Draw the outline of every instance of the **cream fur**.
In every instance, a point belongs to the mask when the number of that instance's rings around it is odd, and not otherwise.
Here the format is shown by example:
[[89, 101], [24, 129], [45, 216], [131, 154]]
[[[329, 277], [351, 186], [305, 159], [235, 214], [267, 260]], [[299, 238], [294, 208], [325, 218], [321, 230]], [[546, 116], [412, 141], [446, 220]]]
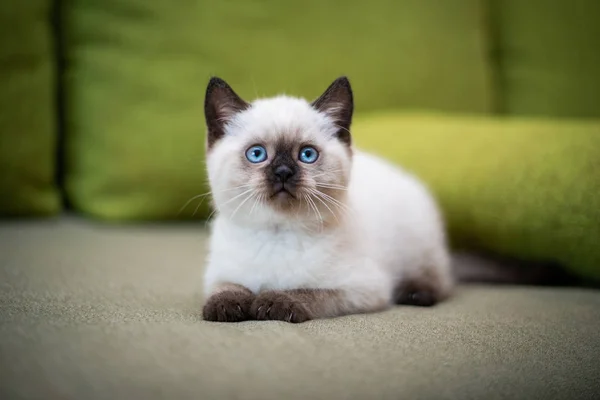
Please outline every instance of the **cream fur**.
[[[306, 100], [282, 96], [254, 101], [249, 108], [234, 115], [226, 126], [226, 133], [207, 154], [207, 166], [214, 204], [218, 211], [213, 223], [205, 282], [205, 295], [211, 295], [222, 282], [242, 285], [254, 292], [303, 288], [338, 289], [343, 295], [345, 306], [340, 314], [381, 310], [392, 304], [392, 291], [403, 280], [420, 275], [426, 269], [437, 277], [443, 293], [451, 291], [452, 283], [443, 225], [436, 205], [425, 186], [410, 174], [374, 156], [355, 149], [351, 151], [335, 137], [336, 126], [326, 113], [318, 112]], [[243, 153], [251, 145], [262, 142], [271, 153], [272, 145], [278, 138], [299, 143], [312, 142], [321, 149], [320, 165], [306, 166], [307, 185], [315, 189], [315, 182], [346, 187], [348, 190], [334, 190], [326, 192], [344, 207], [333, 201], [313, 199], [318, 212], [302, 201], [296, 209], [284, 211], [272, 207], [260, 193], [263, 184], [261, 166], [249, 165]]]

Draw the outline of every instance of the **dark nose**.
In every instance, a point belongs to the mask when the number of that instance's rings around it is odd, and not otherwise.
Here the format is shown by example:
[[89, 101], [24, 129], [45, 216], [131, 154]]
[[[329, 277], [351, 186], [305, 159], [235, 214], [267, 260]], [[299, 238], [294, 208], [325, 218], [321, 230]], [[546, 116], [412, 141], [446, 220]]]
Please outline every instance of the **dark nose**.
[[285, 182], [291, 177], [294, 175], [294, 170], [288, 166], [286, 165], [280, 165], [275, 168], [274, 173], [276, 177], [278, 177], [281, 182]]

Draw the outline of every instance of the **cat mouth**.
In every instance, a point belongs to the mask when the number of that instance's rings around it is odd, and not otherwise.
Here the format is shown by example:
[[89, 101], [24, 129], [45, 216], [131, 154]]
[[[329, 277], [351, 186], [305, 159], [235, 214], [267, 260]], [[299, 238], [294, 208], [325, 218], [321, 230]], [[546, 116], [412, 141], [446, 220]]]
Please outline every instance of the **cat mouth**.
[[282, 201], [286, 202], [296, 198], [294, 194], [293, 188], [287, 183], [278, 182], [272, 186], [272, 189], [270, 199], [277, 201]]
[[271, 196], [272, 199], [286, 199], [291, 198], [295, 199], [295, 197], [290, 191], [283, 187], [273, 192]]

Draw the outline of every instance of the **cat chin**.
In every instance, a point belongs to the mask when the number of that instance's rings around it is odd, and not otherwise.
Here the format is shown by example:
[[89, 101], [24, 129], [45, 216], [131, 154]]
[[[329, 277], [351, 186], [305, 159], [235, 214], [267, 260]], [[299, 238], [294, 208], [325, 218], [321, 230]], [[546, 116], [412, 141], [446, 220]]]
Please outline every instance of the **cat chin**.
[[296, 198], [293, 194], [286, 190], [281, 190], [271, 195], [270, 200], [275, 203], [281, 203], [288, 204], [296, 200]]
[[296, 195], [291, 194], [290, 192], [284, 191], [279, 191], [268, 198], [267, 206], [272, 208], [275, 212], [282, 212], [286, 213], [291, 212], [297, 212], [300, 204], [300, 202]]
[[[279, 194], [266, 199], [257, 204], [251, 211], [242, 212], [238, 212], [235, 219], [245, 224], [250, 223], [262, 226], [284, 225], [290, 228], [296, 227], [301, 229], [308, 223], [322, 224], [317, 213], [303, 200], [300, 194], [293, 196], [289, 195]], [[325, 216], [324, 211], [320, 210], [321, 214]]]

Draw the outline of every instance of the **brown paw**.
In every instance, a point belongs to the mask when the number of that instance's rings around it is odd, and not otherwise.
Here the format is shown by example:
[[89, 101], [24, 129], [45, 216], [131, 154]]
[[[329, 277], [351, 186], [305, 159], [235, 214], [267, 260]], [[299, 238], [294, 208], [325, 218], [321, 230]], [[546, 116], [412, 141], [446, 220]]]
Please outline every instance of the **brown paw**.
[[397, 299], [396, 302], [398, 304], [419, 306], [426, 307], [432, 306], [436, 304], [437, 300], [435, 296], [432, 292], [428, 291], [411, 291], [402, 293]]
[[306, 306], [299, 301], [300, 300], [291, 294], [278, 291], [268, 291], [258, 295], [252, 304], [250, 311], [251, 315], [257, 320], [276, 320], [294, 323], [300, 323], [311, 319], [310, 314]]
[[208, 321], [223, 322], [238, 322], [252, 319], [250, 313], [250, 308], [255, 297], [251, 292], [239, 291], [224, 291], [211, 296], [207, 301], [203, 309], [203, 318]]
[[434, 305], [439, 301], [439, 297], [436, 291], [426, 285], [422, 285], [411, 283], [400, 286], [396, 289], [395, 298], [396, 304], [429, 307]]

